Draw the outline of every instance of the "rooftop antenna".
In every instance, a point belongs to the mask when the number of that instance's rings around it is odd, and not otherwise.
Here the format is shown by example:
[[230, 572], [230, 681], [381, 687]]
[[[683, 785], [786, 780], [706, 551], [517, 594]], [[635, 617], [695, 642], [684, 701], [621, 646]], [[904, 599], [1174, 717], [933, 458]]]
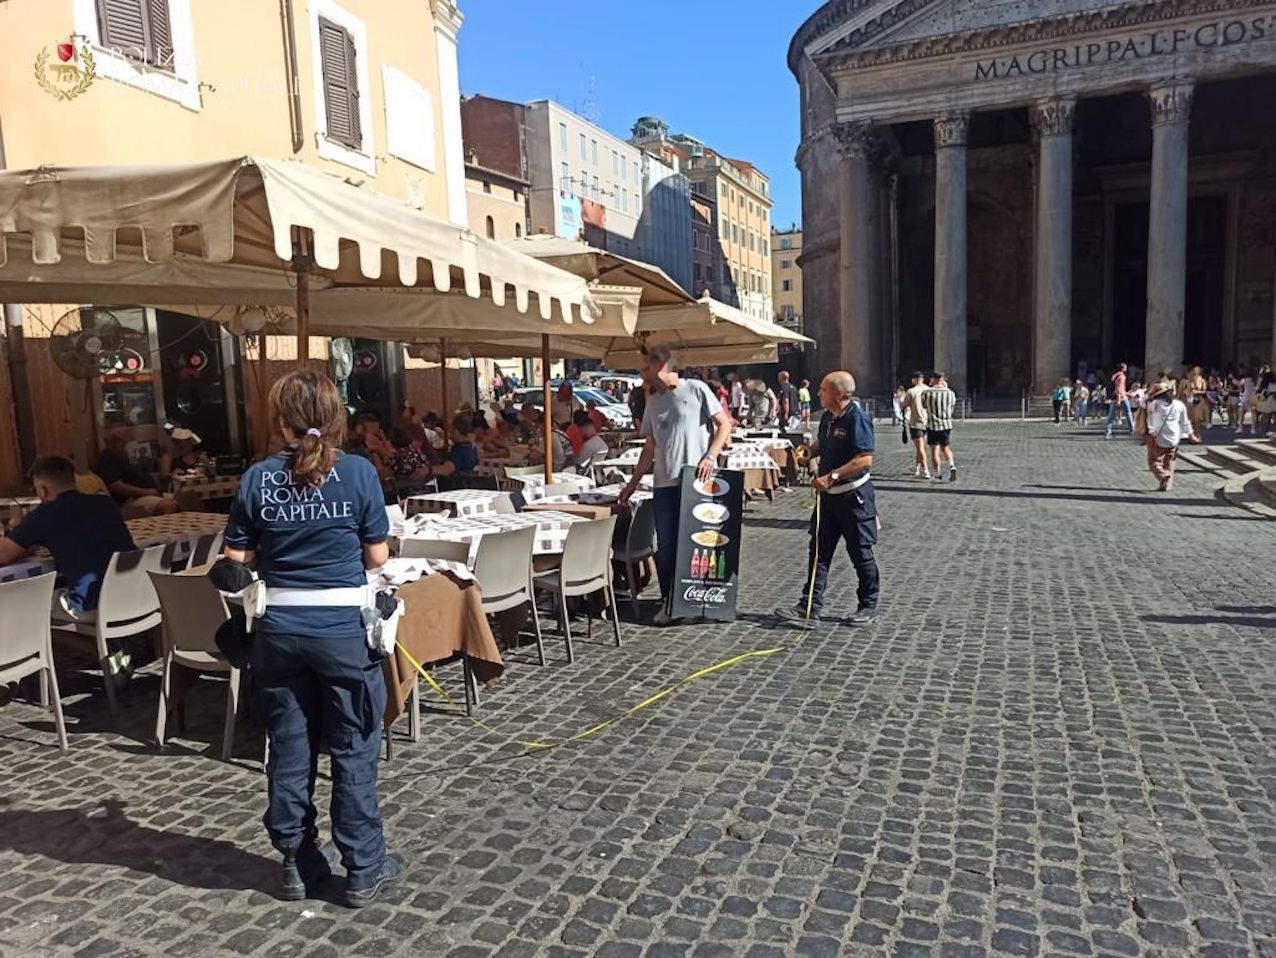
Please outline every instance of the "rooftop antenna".
[[580, 115], [591, 123], [597, 124], [599, 113], [596, 95], [597, 85], [596, 75], [591, 75], [588, 79], [584, 101], [581, 107]]

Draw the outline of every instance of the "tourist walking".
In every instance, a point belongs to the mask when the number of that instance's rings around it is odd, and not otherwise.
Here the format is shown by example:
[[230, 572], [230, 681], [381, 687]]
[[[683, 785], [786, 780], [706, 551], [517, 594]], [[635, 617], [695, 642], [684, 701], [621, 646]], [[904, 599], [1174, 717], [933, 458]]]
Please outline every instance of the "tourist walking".
[[879, 594], [879, 573], [874, 554], [878, 533], [875, 494], [870, 472], [876, 442], [871, 420], [854, 400], [855, 382], [850, 372], [838, 371], [825, 376], [818, 393], [824, 412], [818, 428], [817, 453], [819, 457], [818, 474], [812, 483], [819, 500], [811, 519], [807, 577], [799, 600], [792, 606], [777, 610], [777, 616], [796, 621], [819, 621], [831, 563], [839, 544], [844, 543], [858, 578], [857, 609], [849, 624], [858, 626], [869, 625], [876, 619]]
[[1117, 416], [1121, 415], [1128, 426], [1131, 436], [1135, 433], [1133, 414], [1127, 391], [1127, 363], [1119, 363], [1110, 380], [1110, 391], [1107, 397], [1109, 403], [1106, 422], [1105, 438], [1111, 439], [1113, 435], [1114, 423]]
[[929, 387], [922, 397], [927, 417], [926, 442], [930, 450], [933, 469], [933, 480], [938, 481], [946, 478], [951, 481], [957, 481], [957, 474], [951, 442], [951, 436], [956, 400], [955, 394], [947, 383], [945, 373], [937, 371], [931, 373]]
[[904, 415], [910, 441], [913, 443], [915, 456], [915, 477], [931, 478], [926, 449], [927, 414], [922, 399], [927, 389], [924, 374], [920, 371], [915, 371], [910, 378], [910, 386], [904, 393]]
[[653, 508], [657, 543], [656, 565], [662, 604], [652, 621], [652, 625], [663, 626], [673, 623], [670, 605], [675, 574], [680, 513], [682, 472], [685, 466], [695, 466], [700, 480], [707, 480], [713, 475], [719, 455], [731, 437], [731, 421], [710, 389], [702, 381], [682, 378], [677, 374], [672, 353], [667, 348], [657, 347], [649, 350], [642, 374], [648, 393], [646, 410], [640, 432], [645, 442], [631, 477], [618, 498], [622, 505], [628, 502], [645, 474], [654, 468]]
[[1178, 383], [1178, 395], [1187, 409], [1194, 432], [1203, 436], [1208, 428], [1208, 407], [1205, 394], [1208, 385], [1199, 365], [1193, 365]]
[[1061, 422], [1066, 422], [1068, 418], [1068, 409], [1070, 397], [1070, 392], [1067, 379], [1060, 379], [1052, 395], [1053, 418], [1054, 424], [1058, 426]]
[[1083, 427], [1088, 424], [1090, 391], [1084, 382], [1078, 378], [1074, 384], [1072, 393], [1073, 413], [1074, 420]]
[[405, 868], [399, 856], [387, 854], [376, 791], [381, 735], [387, 696], [380, 647], [369, 642], [363, 616], [367, 593], [365, 571], [386, 564], [389, 526], [377, 472], [366, 458], [340, 453], [347, 415], [334, 382], [313, 372], [291, 372], [275, 382], [269, 394], [270, 422], [282, 434], [285, 450], [249, 467], [231, 507], [225, 538], [227, 559], [254, 567], [267, 588], [266, 609], [256, 620], [252, 637], [252, 672], [263, 708], [268, 738], [266, 829], [275, 848], [284, 855], [282, 898], [295, 901], [311, 894], [329, 873], [333, 857], [320, 847], [313, 796], [321, 742], [326, 744], [331, 760], [331, 833], [348, 875], [343, 901], [352, 908], [371, 904], [386, 885], [400, 878]]
[[1178, 448], [1184, 440], [1195, 443], [1200, 441], [1193, 428], [1185, 403], [1175, 396], [1173, 386], [1163, 380], [1149, 386], [1146, 403], [1146, 437], [1148, 468], [1158, 480], [1161, 492], [1172, 489], [1175, 462]]
[[800, 401], [797, 387], [791, 383], [789, 372], [781, 371], [778, 375], [778, 384], [775, 392], [778, 398], [779, 420], [779, 425], [782, 430], [787, 430], [800, 416]]

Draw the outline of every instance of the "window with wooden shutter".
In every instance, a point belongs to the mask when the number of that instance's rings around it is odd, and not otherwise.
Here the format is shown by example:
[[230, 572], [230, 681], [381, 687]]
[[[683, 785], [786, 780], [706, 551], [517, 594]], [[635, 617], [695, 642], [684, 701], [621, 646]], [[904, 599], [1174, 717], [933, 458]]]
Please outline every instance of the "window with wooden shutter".
[[362, 139], [356, 53], [353, 38], [347, 30], [324, 18], [319, 19], [321, 67], [322, 71], [327, 133], [328, 137], [352, 149], [361, 149]]
[[101, 44], [124, 56], [166, 70], [173, 69], [173, 51], [169, 0], [96, 0]]

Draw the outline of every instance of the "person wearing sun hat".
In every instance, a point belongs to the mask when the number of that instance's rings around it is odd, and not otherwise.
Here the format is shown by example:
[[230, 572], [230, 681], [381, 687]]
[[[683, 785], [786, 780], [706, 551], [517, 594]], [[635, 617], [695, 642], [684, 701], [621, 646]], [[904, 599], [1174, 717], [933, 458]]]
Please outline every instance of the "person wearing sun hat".
[[1147, 454], [1148, 468], [1158, 480], [1161, 492], [1172, 489], [1175, 462], [1178, 448], [1184, 440], [1195, 443], [1200, 441], [1194, 430], [1185, 404], [1175, 397], [1175, 390], [1172, 383], [1162, 380], [1154, 383], [1148, 388], [1145, 413]]

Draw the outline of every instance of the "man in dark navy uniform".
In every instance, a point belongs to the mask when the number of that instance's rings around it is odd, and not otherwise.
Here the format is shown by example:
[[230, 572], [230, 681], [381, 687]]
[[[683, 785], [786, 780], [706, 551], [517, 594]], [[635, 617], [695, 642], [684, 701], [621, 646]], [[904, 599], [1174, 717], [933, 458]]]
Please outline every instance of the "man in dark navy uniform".
[[[822, 608], [829, 568], [839, 542], [844, 542], [858, 577], [858, 602], [856, 614], [849, 620], [852, 625], [869, 625], [875, 620], [879, 591], [879, 575], [873, 549], [877, 542], [877, 516], [874, 491], [870, 471], [875, 445], [872, 423], [866, 413], [853, 401], [855, 382], [850, 372], [838, 371], [825, 376], [818, 393], [824, 410], [818, 433], [819, 469], [813, 484], [819, 498], [819, 507], [811, 519], [810, 565], [797, 605], [779, 611], [784, 618], [817, 621]], [[814, 590], [809, 573], [814, 568]]]

